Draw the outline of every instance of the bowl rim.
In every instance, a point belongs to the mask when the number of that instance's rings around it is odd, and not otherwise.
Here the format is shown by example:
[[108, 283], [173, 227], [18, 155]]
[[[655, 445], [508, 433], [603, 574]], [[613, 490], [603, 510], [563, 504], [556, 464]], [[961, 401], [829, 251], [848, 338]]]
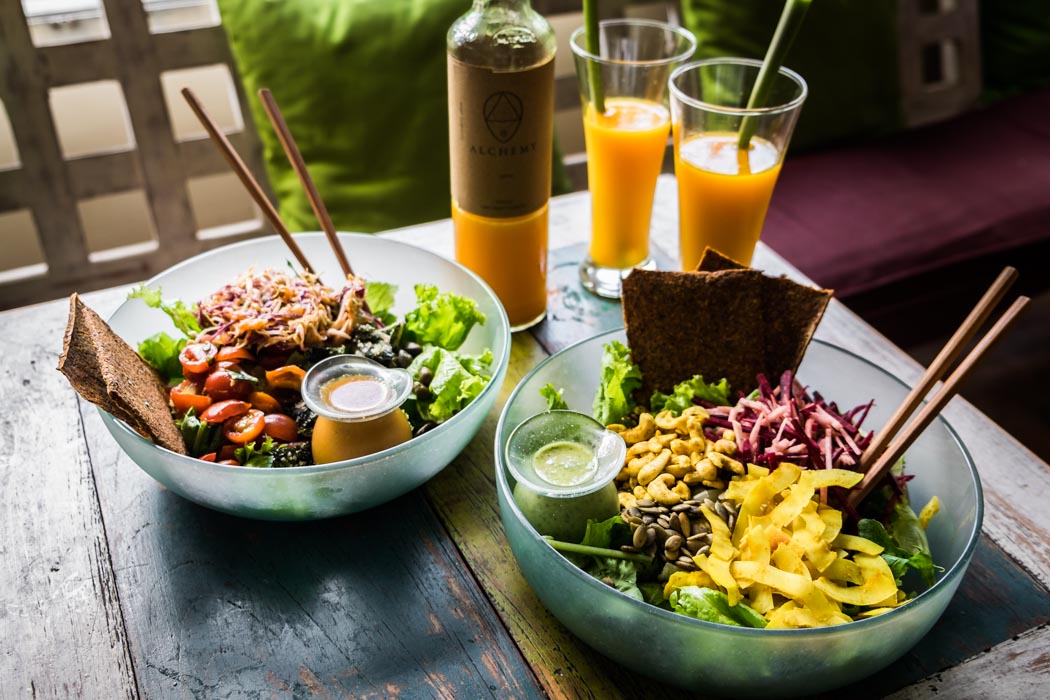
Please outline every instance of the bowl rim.
[[[544, 542], [547, 558], [554, 554], [555, 565], [584, 580], [584, 584], [592, 589], [620, 596], [631, 605], [674, 623], [697, 626], [702, 629], [746, 636], [815, 637], [826, 635], [840, 629], [853, 630], [879, 626], [913, 608], [915, 603], [931, 598], [932, 592], [946, 586], [960, 576], [969, 564], [979, 540], [983, 521], [983, 491], [979, 475], [972, 457], [956, 431], [943, 416], [938, 415], [936, 420], [942, 424], [960, 451], [974, 481], [976, 501], [975, 518], [963, 552], [934, 584], [906, 603], [878, 616], [856, 620], [846, 624], [812, 628], [780, 629], [737, 627], [702, 620], [679, 614], [633, 598], [592, 577]], [[495, 477], [498, 492], [503, 494], [506, 505], [533, 538], [543, 541], [542, 537], [525, 518], [513, 497], [500, 455], [500, 439], [507, 427], [506, 422], [509, 408], [532, 377], [562, 354], [584, 344], [624, 333], [626, 329], [622, 326], [575, 342], [544, 359], [522, 378], [508, 397], [498, 420], [494, 436]], [[906, 389], [910, 388], [905, 382], [873, 362], [851, 351], [824, 340], [813, 338], [812, 342], [847, 355], [868, 365]]]
[[[490, 296], [499, 312], [497, 338], [504, 337], [503, 351], [499, 357], [494, 357], [494, 369], [488, 382], [479, 395], [453, 417], [430, 430], [405, 442], [369, 455], [330, 463], [272, 469], [213, 463], [171, 451], [140, 435], [125, 423], [99, 407], [96, 407], [102, 416], [109, 419], [121, 430], [133, 438], [166, 454], [178, 461], [188, 461], [195, 467], [217, 472], [233, 471], [242, 474], [255, 474], [262, 476], [279, 474], [315, 474], [355, 467], [364, 468], [377, 467], [388, 459], [417, 446], [424, 445], [451, 429], [446, 427], [464, 422], [460, 419], [472, 406], [481, 405], [488, 394], [499, 391], [508, 366], [512, 342], [509, 321], [504, 308], [493, 290], [481, 277], [458, 262], [421, 247], [405, 242], [372, 234], [338, 231], [340, 237], [376, 240], [398, 247], [412, 249], [451, 265], [472, 279]], [[285, 245], [279, 236], [261, 236], [210, 249], [175, 264], [141, 283], [146, 286], [153, 284], [162, 276], [189, 266], [202, 259], [240, 248], [273, 241], [281, 246]], [[106, 318], [107, 323], [132, 300], [125, 298]], [[297, 232], [294, 236], [317, 238], [325, 235], [320, 231]]]

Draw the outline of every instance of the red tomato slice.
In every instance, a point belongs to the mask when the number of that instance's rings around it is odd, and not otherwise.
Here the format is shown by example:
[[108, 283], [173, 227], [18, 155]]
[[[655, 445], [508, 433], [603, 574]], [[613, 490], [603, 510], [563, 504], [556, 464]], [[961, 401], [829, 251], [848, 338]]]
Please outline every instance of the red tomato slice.
[[250, 405], [246, 402], [235, 400], [226, 400], [211, 404], [201, 415], [200, 419], [205, 422], [210, 423], [219, 423], [228, 420], [229, 418], [243, 415], [250, 410]]
[[264, 416], [264, 426], [263, 430], [265, 434], [276, 440], [284, 442], [294, 442], [298, 437], [298, 427], [294, 419], [284, 414], [277, 413], [273, 413]]
[[254, 440], [262, 434], [265, 425], [263, 412], [251, 408], [247, 413], [227, 419], [223, 425], [223, 434], [226, 439], [238, 445], [243, 445]]
[[199, 457], [200, 460], [210, 462], [217, 462], [217, 454], [214, 452], [212, 452]]
[[202, 373], [207, 371], [217, 351], [214, 345], [208, 341], [201, 343], [192, 343], [185, 346], [181, 351], [179, 355], [179, 360], [185, 374], [189, 375]]
[[220, 462], [223, 460], [230, 460], [235, 459], [238, 446], [233, 444], [225, 444], [220, 449], [218, 453], [218, 458]]
[[200, 393], [200, 386], [194, 381], [187, 379], [170, 389], [170, 399], [177, 413], [182, 414], [186, 413], [190, 408], [194, 409], [195, 414], [199, 416], [203, 411], [211, 405], [213, 399]]
[[235, 378], [235, 373], [241, 371], [237, 365], [215, 369], [207, 376], [204, 385], [204, 392], [215, 401], [222, 401], [232, 399], [243, 401], [249, 398], [254, 388], [254, 383], [247, 380]]
[[219, 349], [215, 357], [216, 362], [247, 360], [254, 360], [254, 356], [246, 347], [226, 346]]
[[256, 391], [251, 393], [249, 400], [251, 406], [265, 413], [275, 413], [282, 410], [281, 404], [272, 396], [266, 392]]

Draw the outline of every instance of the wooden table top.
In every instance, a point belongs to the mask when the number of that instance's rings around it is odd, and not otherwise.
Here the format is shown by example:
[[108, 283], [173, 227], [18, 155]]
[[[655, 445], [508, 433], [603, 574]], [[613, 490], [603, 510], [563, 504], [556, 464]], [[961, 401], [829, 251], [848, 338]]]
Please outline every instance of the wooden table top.
[[[583, 193], [558, 198], [551, 204], [551, 300], [548, 319], [530, 332], [516, 334], [501, 399], [475, 440], [445, 470], [421, 488], [371, 511], [326, 521], [288, 524], [245, 520], [207, 510], [164, 490], [124, 455], [104, 429], [97, 411], [79, 398], [55, 369], [68, 310], [64, 299], [0, 314], [0, 477], [5, 504], [0, 517], [0, 697], [455, 697], [687, 697], [685, 693], [624, 670], [578, 641], [547, 613], [524, 581], [506, 543], [494, 494], [492, 449], [498, 411], [518, 380], [541, 359], [575, 341], [621, 324], [619, 305], [586, 295], [577, 282], [576, 267], [589, 231], [589, 198]], [[943, 412], [974, 456], [982, 478], [986, 507], [981, 544], [955, 598], [935, 628], [896, 665], [844, 692], [861, 697], [1046, 697], [1050, 692], [1050, 510], [1042, 501], [1050, 490], [1050, 468], [960, 397]], [[835, 300], [816, 335], [869, 358], [909, 383], [919, 378], [922, 368]], [[664, 175], [658, 184], [653, 243], [671, 263], [678, 231], [673, 178]], [[442, 221], [384, 234], [452, 256], [452, 224]], [[761, 245], [754, 266], [806, 280], [777, 255]], [[124, 288], [85, 295], [87, 303], [105, 316], [124, 298]]]

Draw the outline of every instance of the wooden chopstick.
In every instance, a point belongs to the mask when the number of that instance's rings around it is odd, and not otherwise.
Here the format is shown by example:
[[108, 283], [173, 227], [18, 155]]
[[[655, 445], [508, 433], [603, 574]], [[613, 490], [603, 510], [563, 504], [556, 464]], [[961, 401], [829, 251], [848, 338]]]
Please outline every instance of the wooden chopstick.
[[185, 87], [180, 91], [187, 102], [208, 133], [211, 139], [222, 153], [230, 167], [238, 177], [250, 195], [279, 234], [302, 267], [307, 272], [313, 273], [313, 269], [276, 210], [231, 143], [216, 125], [192, 90]]
[[271, 92], [267, 87], [259, 90], [259, 97], [289, 161], [298, 176], [304, 191], [338, 261], [345, 276], [353, 275], [353, 271], [342, 246], [326, 207], [310, 175], [303, 157]]
[[885, 474], [899, 459], [957, 392], [960, 384], [965, 380], [974, 367], [1010, 326], [1029, 302], [1029, 298], [1023, 296], [1016, 299], [1013, 303], [945, 381], [940, 390], [930, 402], [926, 404], [916, 417], [900, 434], [896, 436], [867, 472], [863, 480], [850, 493], [850, 502], [855, 508], [869, 494], [873, 487], [879, 483]]
[[957, 359], [978, 330], [984, 323], [1019, 275], [1014, 267], [1005, 267], [1001, 273], [928, 367], [926, 371], [881, 430], [875, 436], [860, 460], [862, 470], [867, 471], [876, 461], [896, 434], [953, 362]]

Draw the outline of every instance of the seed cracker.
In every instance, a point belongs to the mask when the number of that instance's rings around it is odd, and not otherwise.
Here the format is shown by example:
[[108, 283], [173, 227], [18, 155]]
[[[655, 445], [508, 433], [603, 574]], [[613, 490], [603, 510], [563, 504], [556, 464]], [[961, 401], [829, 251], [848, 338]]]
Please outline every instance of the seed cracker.
[[62, 352], [57, 369], [63, 373], [81, 396], [126, 423], [142, 435], [153, 440], [157, 445], [181, 454], [187, 454], [183, 439], [168, 409], [169, 394], [162, 380], [144, 360], [74, 293], [70, 298], [70, 313]]
[[[745, 268], [708, 272], [634, 271], [623, 282], [623, 308], [629, 348], [643, 375], [643, 395], [647, 398], [653, 390], [669, 392], [674, 385], [699, 373], [709, 382], [727, 378], [733, 391], [749, 392], [756, 386], [758, 373], [777, 378], [786, 370], [796, 370], [831, 296], [831, 291], [810, 288], [782, 277], [769, 277], [758, 271]], [[723, 257], [713, 257], [711, 265], [722, 265]]]

